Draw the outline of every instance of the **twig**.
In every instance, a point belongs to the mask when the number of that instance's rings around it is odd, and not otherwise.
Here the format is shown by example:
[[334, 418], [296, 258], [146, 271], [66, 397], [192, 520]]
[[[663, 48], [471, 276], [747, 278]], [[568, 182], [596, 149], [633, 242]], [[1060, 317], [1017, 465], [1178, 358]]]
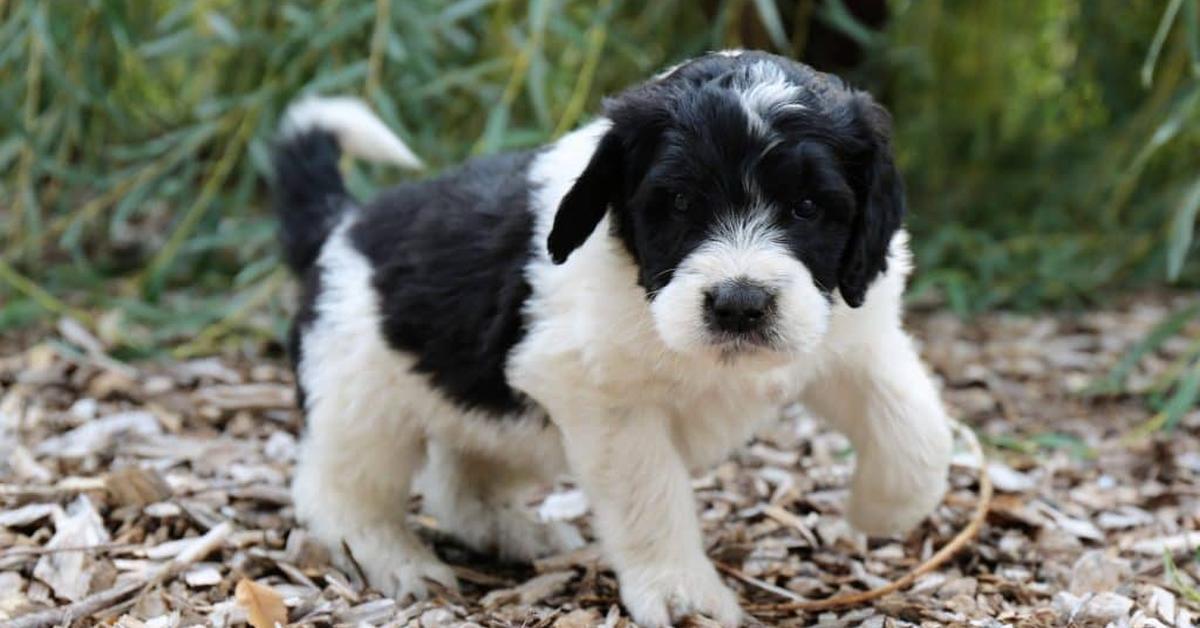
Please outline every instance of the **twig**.
[[784, 603], [768, 607], [773, 611], [817, 611], [864, 604], [908, 587], [923, 575], [939, 568], [977, 536], [989, 511], [993, 489], [987, 470], [986, 458], [977, 438], [971, 430], [960, 423], [954, 422], [953, 427], [966, 441], [973, 454], [979, 461], [979, 497], [970, 521], [953, 539], [925, 561], [902, 577], [887, 584], [867, 591], [844, 594], [823, 599]]
[[52, 548], [46, 547], [17, 547], [6, 550], [0, 554], [0, 559], [5, 559], [24, 556], [34, 557], [51, 554], [78, 552], [95, 553], [107, 553], [136, 548], [141, 545], [130, 543], [106, 543], [104, 544]]
[[97, 478], [74, 476], [59, 480], [56, 484], [50, 486], [0, 483], [0, 496], [21, 499], [30, 497], [48, 499], [64, 497], [88, 491], [100, 491], [105, 489], [105, 484], [103, 478]]
[[348, 543], [345, 539], [341, 539], [341, 546], [347, 558], [354, 570], [356, 574], [365, 587], [370, 588], [371, 584], [367, 578], [364, 570], [351, 550]]
[[803, 597], [789, 590], [751, 576], [729, 565], [719, 562], [714, 562], [717, 569], [746, 583], [779, 596], [792, 600], [796, 603], [802, 603], [806, 601]]
[[782, 524], [792, 528], [801, 534], [809, 545], [815, 547], [818, 543], [812, 531], [805, 525], [803, 520], [798, 516], [780, 506], [773, 504], [767, 504], [762, 509], [762, 513], [766, 516]]
[[145, 589], [176, 575], [221, 546], [232, 531], [232, 525], [228, 522], [224, 522], [211, 530], [169, 562], [149, 574], [142, 580], [133, 582], [97, 593], [72, 604], [22, 616], [0, 625], [3, 628], [35, 628], [72, 623], [76, 619], [87, 617], [104, 610]]
[[573, 566], [598, 562], [602, 560], [602, 553], [599, 545], [594, 543], [574, 550], [540, 559], [534, 560], [534, 568], [537, 573], [544, 573], [561, 570]]

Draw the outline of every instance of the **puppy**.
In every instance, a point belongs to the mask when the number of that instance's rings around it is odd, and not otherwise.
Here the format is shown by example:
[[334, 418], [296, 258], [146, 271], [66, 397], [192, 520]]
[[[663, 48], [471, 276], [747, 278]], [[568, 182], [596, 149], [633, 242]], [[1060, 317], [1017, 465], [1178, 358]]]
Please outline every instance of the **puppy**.
[[850, 522], [868, 533], [885, 534], [910, 528], [941, 501], [951, 449], [950, 429], [937, 393], [901, 323], [901, 296], [910, 261], [902, 220], [906, 203], [889, 144], [889, 116], [869, 95], [793, 61], [763, 52], [714, 53], [683, 63], [607, 101], [602, 117], [540, 149], [475, 159], [431, 179], [394, 187], [364, 205], [349, 197], [338, 170], [340, 153], [417, 168], [417, 158], [359, 102], [345, 99], [302, 100], [286, 113], [273, 167], [286, 261], [302, 280], [303, 296], [290, 341], [306, 426], [293, 488], [297, 514], [316, 537], [360, 566], [374, 586], [398, 598], [426, 596], [429, 580], [453, 588], [456, 577], [405, 524], [414, 484], [438, 527], [478, 550], [521, 561], [578, 547], [582, 539], [569, 524], [535, 522], [523, 509], [531, 489], [569, 470], [589, 499], [606, 558], [618, 574], [622, 602], [639, 625], [660, 627], [695, 612], [732, 627], [742, 618], [738, 603], [705, 555], [689, 475], [717, 463], [785, 404], [796, 399], [846, 433], [858, 454], [847, 511]]

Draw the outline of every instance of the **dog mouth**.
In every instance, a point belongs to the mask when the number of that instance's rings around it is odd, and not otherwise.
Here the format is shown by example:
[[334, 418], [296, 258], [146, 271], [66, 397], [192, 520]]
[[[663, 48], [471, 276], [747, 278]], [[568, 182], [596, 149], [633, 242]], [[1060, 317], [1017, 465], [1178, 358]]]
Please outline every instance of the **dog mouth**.
[[709, 343], [719, 354], [722, 360], [733, 360], [741, 356], [763, 352], [779, 352], [778, 339], [768, 330], [754, 330], [737, 333], [720, 332], [711, 334]]

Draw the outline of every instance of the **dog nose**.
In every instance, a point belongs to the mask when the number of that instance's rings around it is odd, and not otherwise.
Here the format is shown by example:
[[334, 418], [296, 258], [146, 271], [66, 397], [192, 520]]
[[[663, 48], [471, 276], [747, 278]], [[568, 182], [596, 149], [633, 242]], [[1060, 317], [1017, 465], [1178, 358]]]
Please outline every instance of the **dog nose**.
[[762, 286], [745, 280], [736, 280], [716, 286], [705, 293], [705, 303], [708, 316], [713, 327], [721, 332], [744, 333], [759, 329], [764, 323], [774, 300], [774, 294]]

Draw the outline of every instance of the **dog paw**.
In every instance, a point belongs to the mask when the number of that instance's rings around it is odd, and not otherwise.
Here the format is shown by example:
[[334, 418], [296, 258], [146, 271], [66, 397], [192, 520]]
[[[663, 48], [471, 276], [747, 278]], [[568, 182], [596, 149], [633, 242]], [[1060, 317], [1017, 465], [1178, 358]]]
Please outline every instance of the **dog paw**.
[[353, 551], [353, 563], [343, 550], [336, 553], [336, 562], [343, 571], [354, 573], [360, 569], [371, 587], [398, 601], [409, 599], [420, 600], [428, 598], [439, 588], [457, 591], [457, 579], [452, 569], [436, 557], [430, 550], [413, 539], [405, 537], [405, 541], [388, 547], [358, 545]]
[[947, 490], [950, 461], [953, 451], [953, 439], [949, 425], [945, 421], [925, 426], [905, 447], [869, 447], [860, 453], [851, 486], [851, 491], [846, 517], [855, 528], [870, 535], [883, 536], [906, 532], [915, 526], [938, 506]]
[[944, 466], [932, 470], [910, 471], [906, 474], [896, 474], [886, 479], [870, 480], [865, 477], [855, 482], [852, 489], [847, 511], [847, 519], [859, 531], [875, 536], [885, 536], [903, 533], [913, 528], [931, 512], [941, 501], [947, 489], [947, 470]]
[[689, 569], [666, 569], [657, 567], [628, 570], [620, 576], [621, 601], [635, 622], [641, 626], [658, 628], [672, 626], [687, 616], [699, 614], [714, 620], [723, 627], [730, 628], [740, 625], [742, 613], [736, 594], [724, 585], [713, 567], [706, 562]]
[[459, 515], [445, 522], [446, 530], [471, 548], [482, 553], [495, 555], [505, 560], [520, 562], [530, 562], [543, 557], [567, 552], [582, 547], [585, 543], [579, 532], [572, 524], [565, 522], [540, 523], [518, 508], [501, 505], [483, 509], [480, 515], [468, 519]]
[[457, 592], [457, 580], [451, 568], [435, 558], [425, 558], [378, 567], [367, 571], [367, 577], [371, 584], [385, 594], [397, 600], [415, 599], [420, 600], [428, 598], [439, 587]]
[[516, 561], [529, 562], [544, 557], [568, 552], [582, 547], [586, 542], [573, 524], [565, 522], [556, 522], [540, 523], [521, 516], [520, 519], [501, 523], [497, 530], [499, 554], [502, 558]]

